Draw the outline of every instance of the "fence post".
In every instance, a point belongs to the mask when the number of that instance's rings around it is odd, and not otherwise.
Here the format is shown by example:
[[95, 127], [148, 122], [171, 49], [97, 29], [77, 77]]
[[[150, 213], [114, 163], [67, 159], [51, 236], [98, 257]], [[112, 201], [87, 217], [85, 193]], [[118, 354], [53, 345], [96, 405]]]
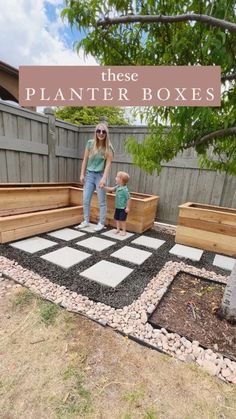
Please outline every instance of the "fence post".
[[47, 107], [44, 110], [45, 115], [48, 116], [48, 181], [51, 182], [57, 182], [56, 173], [56, 136], [55, 117], [54, 112], [52, 108]]

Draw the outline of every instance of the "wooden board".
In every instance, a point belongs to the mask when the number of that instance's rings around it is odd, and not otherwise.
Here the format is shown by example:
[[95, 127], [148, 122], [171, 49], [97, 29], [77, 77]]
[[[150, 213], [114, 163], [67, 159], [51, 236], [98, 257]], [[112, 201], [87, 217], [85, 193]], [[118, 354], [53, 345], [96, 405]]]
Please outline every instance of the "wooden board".
[[50, 187], [45, 188], [35, 187], [29, 188], [25, 188], [6, 188], [0, 189], [0, 216], [5, 216], [13, 214], [18, 214], [41, 210], [54, 208], [65, 207], [69, 205], [69, 187], [56, 187], [58, 188]]
[[32, 213], [6, 217], [0, 219], [0, 237], [1, 243], [4, 243], [31, 236], [45, 232], [54, 230], [71, 225], [76, 224], [81, 222], [83, 218], [83, 208], [80, 206], [71, 207], [52, 210], [45, 211], [41, 211], [37, 213]]
[[207, 207], [206, 205], [197, 207], [191, 204], [188, 206], [179, 206], [179, 218], [189, 218], [202, 221], [207, 221], [210, 223], [217, 223], [231, 225], [236, 225], [236, 210], [234, 209], [220, 207], [210, 206]]
[[178, 224], [184, 226], [192, 228], [197, 228], [205, 231], [209, 231], [217, 233], [231, 236], [236, 237], [236, 224], [235, 222], [230, 224], [223, 223], [211, 222], [194, 218], [183, 217], [179, 217], [179, 221]]
[[212, 251], [216, 253], [222, 253], [236, 258], [236, 237], [229, 236], [222, 234], [207, 231], [203, 230], [186, 227], [178, 225], [176, 229], [176, 243], [178, 243], [207, 250]]
[[212, 251], [225, 254], [231, 256], [236, 256], [236, 210], [229, 208], [200, 204], [190, 202], [179, 206], [179, 214], [178, 225], [176, 231], [176, 242], [179, 243]]
[[70, 187], [68, 186], [80, 187], [78, 188], [82, 187], [82, 184], [78, 182], [23, 182], [19, 183], [0, 183], [0, 189], [3, 188], [10, 188], [15, 187], [19, 188], [30, 187], [39, 187], [39, 186], [44, 188], [51, 187], [65, 186]]

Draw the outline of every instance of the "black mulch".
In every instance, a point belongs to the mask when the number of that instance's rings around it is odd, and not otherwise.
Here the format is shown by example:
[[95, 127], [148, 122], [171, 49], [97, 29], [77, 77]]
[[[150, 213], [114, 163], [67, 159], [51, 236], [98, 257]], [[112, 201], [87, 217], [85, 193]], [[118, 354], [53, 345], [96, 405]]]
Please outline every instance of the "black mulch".
[[[199, 262], [194, 262], [188, 259], [181, 259], [173, 255], [169, 255], [169, 250], [175, 245], [174, 236], [149, 229], [143, 235], [160, 239], [167, 241], [159, 249], [154, 250], [138, 245], [130, 244], [134, 239], [140, 236], [140, 234], [135, 234], [131, 237], [123, 241], [114, 240], [109, 237], [106, 239], [114, 241], [115, 245], [100, 252], [93, 251], [78, 245], [75, 243], [89, 237], [95, 236], [105, 238], [101, 233], [91, 234], [66, 242], [62, 240], [54, 238], [45, 234], [37, 235], [56, 242], [58, 245], [35, 254], [29, 254], [14, 248], [7, 244], [0, 245], [0, 255], [16, 261], [22, 266], [50, 279], [53, 282], [65, 286], [71, 290], [88, 297], [92, 300], [102, 302], [116, 308], [121, 308], [130, 304], [140, 296], [151, 279], [160, 271], [167, 261], [183, 261], [187, 264], [215, 272], [224, 275], [228, 275], [229, 271], [221, 269], [212, 265], [214, 254], [205, 250]], [[133, 272], [115, 288], [108, 287], [86, 279], [80, 275], [81, 272], [98, 262], [104, 259], [108, 261], [132, 268]], [[67, 270], [61, 268], [39, 257], [57, 249], [67, 246], [90, 253], [92, 256], [79, 264]], [[154, 252], [141, 266], [139, 266], [111, 257], [110, 254], [114, 252], [125, 245], [129, 245], [135, 248]]]

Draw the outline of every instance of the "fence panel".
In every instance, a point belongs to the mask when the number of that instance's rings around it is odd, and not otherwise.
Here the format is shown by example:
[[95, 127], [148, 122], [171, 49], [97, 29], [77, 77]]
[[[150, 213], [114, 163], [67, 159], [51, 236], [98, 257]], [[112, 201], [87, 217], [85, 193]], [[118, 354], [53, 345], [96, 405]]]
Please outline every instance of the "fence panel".
[[[88, 139], [93, 138], [94, 127], [88, 126], [79, 127], [69, 123], [55, 119], [53, 112], [50, 108], [45, 110], [45, 115], [37, 113], [0, 102], [0, 183], [29, 182], [72, 182], [79, 181], [81, 167], [84, 150]], [[149, 175], [132, 164], [132, 157], [125, 152], [125, 141], [130, 135], [134, 135], [141, 142], [148, 134], [147, 127], [136, 126], [110, 127], [110, 136], [115, 152], [108, 183], [114, 185], [116, 172], [120, 170], [127, 171], [130, 175], [129, 189], [133, 191], [137, 191], [141, 193], [156, 194], [160, 196], [157, 217], [158, 221], [176, 223], [178, 214], [178, 205], [189, 201], [236, 208], [236, 178], [225, 174], [221, 174], [206, 169], [200, 170], [197, 163], [196, 152], [192, 149], [186, 150], [170, 162], [163, 164], [160, 176], [155, 173]]]

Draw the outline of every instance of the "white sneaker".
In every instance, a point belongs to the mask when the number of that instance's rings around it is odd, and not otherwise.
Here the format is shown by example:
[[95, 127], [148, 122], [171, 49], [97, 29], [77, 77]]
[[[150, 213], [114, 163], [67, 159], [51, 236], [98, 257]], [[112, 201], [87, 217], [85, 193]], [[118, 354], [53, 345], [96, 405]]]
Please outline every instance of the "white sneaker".
[[94, 228], [94, 232], [98, 232], [104, 229], [105, 226], [103, 224], [99, 223], [98, 223], [96, 227]]
[[83, 221], [77, 226], [79, 227], [76, 227], [80, 229], [89, 227], [90, 225], [87, 221]]

